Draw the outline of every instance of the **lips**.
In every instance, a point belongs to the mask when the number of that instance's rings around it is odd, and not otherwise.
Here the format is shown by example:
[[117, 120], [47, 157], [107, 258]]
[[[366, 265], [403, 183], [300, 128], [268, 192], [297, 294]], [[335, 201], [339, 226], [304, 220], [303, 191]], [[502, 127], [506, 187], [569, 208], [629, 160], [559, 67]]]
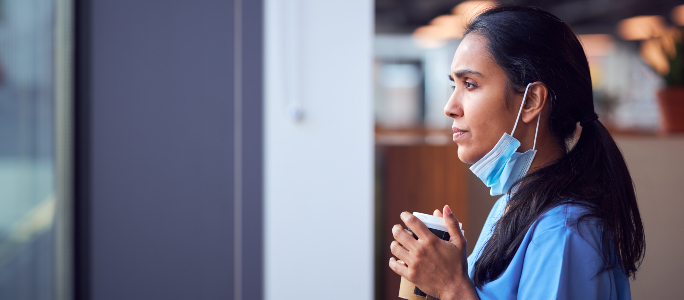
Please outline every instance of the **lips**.
[[454, 142], [461, 137], [467, 133], [469, 132], [455, 127], [452, 127], [453, 134], [453, 138]]

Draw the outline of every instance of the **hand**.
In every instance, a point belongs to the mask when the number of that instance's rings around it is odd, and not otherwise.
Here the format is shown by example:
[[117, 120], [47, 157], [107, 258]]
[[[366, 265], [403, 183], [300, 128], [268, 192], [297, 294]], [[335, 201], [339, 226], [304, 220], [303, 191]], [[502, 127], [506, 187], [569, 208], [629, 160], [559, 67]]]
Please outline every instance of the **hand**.
[[437, 209], [435, 209], [434, 213], [433, 211], [433, 216], [434, 216], [438, 217], [443, 218], [443, 216], [442, 212], [441, 212]]
[[393, 236], [396, 240], [392, 242], [390, 247], [392, 252], [399, 260], [392, 257], [389, 263], [390, 268], [395, 272], [418, 286], [425, 293], [443, 300], [456, 299], [479, 299], [467, 272], [466, 249], [467, 242], [460, 230], [458, 221], [448, 206], [444, 206], [443, 214], [438, 211], [433, 215], [440, 217], [444, 216], [447, 229], [450, 235], [450, 241], [445, 241], [440, 239], [427, 229], [424, 223], [410, 213], [405, 212], [401, 214], [402, 221], [418, 236], [418, 240], [400, 225], [395, 225], [392, 229]]

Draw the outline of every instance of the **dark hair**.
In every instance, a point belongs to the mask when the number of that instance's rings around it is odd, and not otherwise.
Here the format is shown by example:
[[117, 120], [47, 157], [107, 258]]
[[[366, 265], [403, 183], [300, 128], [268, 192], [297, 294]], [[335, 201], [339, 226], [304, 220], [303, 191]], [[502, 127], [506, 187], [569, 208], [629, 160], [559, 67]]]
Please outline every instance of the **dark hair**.
[[531, 225], [545, 212], [562, 204], [571, 203], [585, 207], [587, 212], [578, 219], [578, 223], [592, 218], [600, 226], [603, 263], [598, 273], [619, 267], [627, 276], [634, 277], [645, 253], [645, 238], [632, 181], [622, 154], [607, 130], [597, 119], [594, 111], [591, 80], [588, 63], [582, 46], [575, 34], [565, 23], [553, 15], [539, 8], [514, 6], [501, 6], [489, 10], [476, 17], [466, 28], [466, 34], [477, 34], [485, 38], [491, 56], [505, 72], [510, 86], [518, 90], [529, 83], [538, 81], [545, 84], [549, 90], [550, 114], [547, 120], [552, 134], [563, 146], [574, 137], [578, 122], [582, 123], [581, 135], [573, 148], [561, 158], [529, 174], [518, 182], [526, 182], [510, 197], [504, 215], [500, 218], [474, 266], [473, 281], [478, 288], [495, 279], [507, 268]]

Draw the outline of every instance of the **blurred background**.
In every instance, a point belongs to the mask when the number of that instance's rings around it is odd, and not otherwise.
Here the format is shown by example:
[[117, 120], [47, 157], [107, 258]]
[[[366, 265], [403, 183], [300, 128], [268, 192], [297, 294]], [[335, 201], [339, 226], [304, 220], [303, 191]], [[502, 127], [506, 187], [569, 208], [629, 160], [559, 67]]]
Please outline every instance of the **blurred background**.
[[[471, 251], [495, 199], [458, 158], [443, 108], [450, 94], [447, 75], [467, 21], [497, 2], [446, 0], [188, 0], [0, 0], [0, 299], [397, 299], [400, 278], [388, 268], [391, 225], [399, 223], [400, 211], [430, 212], [448, 203], [464, 226]], [[590, 64], [596, 111], [620, 145], [633, 177], [646, 233], [647, 251], [641, 270], [631, 285], [633, 299], [676, 298], [684, 294], [681, 253], [684, 198], [678, 190], [684, 176], [684, 4], [677, 0], [606, 0], [518, 1], [514, 4], [541, 6], [568, 23], [581, 39]]]

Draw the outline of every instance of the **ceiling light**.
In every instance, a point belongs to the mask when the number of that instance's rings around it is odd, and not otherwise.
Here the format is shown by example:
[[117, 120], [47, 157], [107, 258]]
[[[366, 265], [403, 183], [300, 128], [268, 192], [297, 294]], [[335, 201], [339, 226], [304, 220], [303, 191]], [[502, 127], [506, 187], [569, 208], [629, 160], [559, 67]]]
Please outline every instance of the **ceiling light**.
[[424, 48], [432, 48], [444, 46], [444, 41], [452, 39], [457, 39], [462, 38], [465, 30], [462, 16], [448, 15], [443, 15], [431, 20], [430, 25], [422, 26], [415, 30], [413, 34], [419, 45]]
[[587, 56], [606, 56], [609, 51], [613, 48], [614, 44], [613, 38], [607, 34], [587, 34], [583, 35], [577, 35], [582, 44], [584, 49]]
[[453, 8], [452, 13], [455, 15], [459, 15], [464, 16], [466, 20], [470, 21], [483, 12], [491, 8], [495, 7], [498, 3], [495, 1], [490, 1], [482, 0], [484, 1], [472, 0], [468, 0], [470, 1], [465, 1], [459, 4]]
[[440, 27], [443, 37], [449, 39], [462, 38], [464, 33], [466, 24], [463, 21], [463, 17], [456, 15], [443, 15], [437, 17], [430, 22], [430, 25]]
[[673, 8], [671, 15], [672, 19], [674, 23], [680, 26], [684, 26], [684, 5], [680, 5]]
[[618, 32], [621, 37], [626, 40], [644, 40], [662, 36], [666, 29], [666, 26], [664, 20], [661, 16], [637, 16], [620, 21], [618, 25]]

